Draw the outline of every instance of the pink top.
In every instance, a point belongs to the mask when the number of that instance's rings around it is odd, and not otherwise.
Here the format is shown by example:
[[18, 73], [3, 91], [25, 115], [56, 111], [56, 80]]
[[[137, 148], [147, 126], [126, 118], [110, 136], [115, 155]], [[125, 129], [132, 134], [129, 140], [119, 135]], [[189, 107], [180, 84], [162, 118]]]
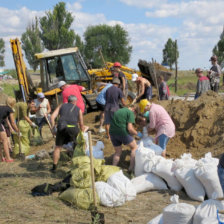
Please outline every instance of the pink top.
[[170, 138], [174, 136], [175, 134], [175, 126], [171, 118], [165, 109], [161, 106], [157, 104], [152, 103], [151, 108], [150, 106], [149, 120], [150, 118], [149, 128], [155, 129], [157, 133], [156, 134], [156, 139], [162, 134], [164, 134]]
[[77, 97], [77, 101], [76, 105], [80, 108], [83, 113], [84, 113], [85, 109], [85, 105], [83, 101], [83, 99], [81, 93], [81, 92], [84, 88], [84, 87], [77, 85], [69, 85], [63, 90], [62, 95], [63, 99], [63, 103], [67, 103], [68, 101], [68, 97], [71, 95], [75, 95]]

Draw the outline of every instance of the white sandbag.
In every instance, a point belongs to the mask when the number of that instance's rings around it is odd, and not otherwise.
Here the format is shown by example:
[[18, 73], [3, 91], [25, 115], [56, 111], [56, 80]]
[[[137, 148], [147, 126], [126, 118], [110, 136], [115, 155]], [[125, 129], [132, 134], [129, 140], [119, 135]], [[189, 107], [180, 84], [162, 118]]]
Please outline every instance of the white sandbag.
[[101, 204], [108, 207], [115, 207], [123, 205], [125, 202], [125, 198], [123, 194], [119, 191], [114, 188], [108, 184], [100, 181], [95, 183], [96, 191], [99, 197], [100, 201]]
[[205, 218], [217, 218], [217, 208], [218, 210], [222, 210], [224, 209], [224, 205], [223, 202], [215, 200], [216, 196], [217, 196], [215, 192], [212, 196], [213, 198], [214, 199], [210, 199], [205, 201], [198, 206], [195, 213], [193, 221], [193, 224], [201, 224], [201, 221]]
[[184, 153], [183, 156], [182, 154], [180, 159], [177, 159], [173, 162], [172, 171], [174, 171], [179, 168], [185, 167], [185, 168], [189, 167], [187, 168], [194, 168], [196, 163], [197, 163], [197, 160], [193, 159], [192, 160], [192, 155], [189, 153]]
[[204, 163], [200, 161], [196, 163], [195, 174], [197, 178], [198, 178], [203, 185], [205, 189], [207, 195], [209, 199], [211, 199], [213, 193], [216, 193], [218, 199], [223, 197], [223, 193], [222, 188], [220, 183], [218, 174], [217, 170], [217, 166], [210, 163]]
[[139, 176], [145, 173], [144, 170], [144, 164], [148, 157], [149, 159], [150, 157], [155, 155], [155, 152], [151, 150], [146, 148], [143, 146], [143, 142], [141, 140], [136, 151], [135, 158], [135, 176]]
[[130, 180], [123, 174], [122, 170], [118, 172], [109, 177], [109, 179], [107, 181], [108, 184], [116, 189], [124, 195], [125, 199], [125, 200], [129, 201], [135, 199], [136, 195], [136, 191], [135, 188]]
[[174, 172], [177, 179], [181, 184], [184, 188], [187, 194], [191, 199], [199, 201], [204, 201], [205, 193], [205, 191], [202, 184], [201, 183], [196, 177], [192, 168], [188, 168], [182, 167], [183, 168], [176, 169], [175, 172]]
[[180, 191], [182, 188], [182, 186], [178, 181], [174, 173], [174, 172], [171, 171], [173, 163], [173, 161], [165, 158], [161, 157], [157, 162], [152, 168], [152, 172], [158, 176], [164, 179], [167, 183], [171, 190], [178, 191]]
[[157, 216], [153, 219], [146, 224], [163, 224], [163, 214], [161, 214]]
[[177, 195], [175, 195], [171, 197], [171, 202], [172, 200], [173, 204], [169, 205], [163, 209], [163, 224], [191, 224], [193, 219], [194, 211], [195, 213], [195, 208], [193, 205], [184, 203], [179, 203], [179, 196]]
[[152, 173], [147, 173], [140, 176], [133, 178], [131, 181], [138, 195], [138, 193], [146, 192], [152, 190], [167, 190], [167, 187], [165, 183], [161, 178], [156, 175]]
[[206, 163], [204, 164], [209, 164], [213, 165], [217, 167], [219, 163], [219, 159], [212, 157], [212, 156], [211, 152], [207, 152], [209, 153], [206, 153], [204, 157], [199, 160], [201, 162]]
[[152, 172], [153, 167], [157, 164], [162, 157], [160, 156], [155, 155], [154, 151], [153, 153], [147, 155], [146, 158], [145, 162], [144, 163], [144, 170], [147, 174], [148, 173]]
[[219, 224], [218, 219], [216, 218], [205, 218], [201, 220], [200, 224]]
[[[93, 157], [96, 159], [104, 159], [104, 152], [102, 150], [105, 148], [103, 142], [101, 141], [97, 141], [96, 145], [92, 147], [93, 149]], [[87, 148], [86, 151], [86, 155], [89, 156], [89, 148]]]
[[[146, 148], [150, 149], [154, 151], [156, 155], [161, 155], [163, 150], [160, 146], [154, 143], [153, 142], [153, 138], [149, 136], [148, 137], [143, 137], [141, 140], [138, 144], [140, 144], [140, 142], [143, 142], [143, 146]], [[142, 135], [144, 136], [144, 134]]]

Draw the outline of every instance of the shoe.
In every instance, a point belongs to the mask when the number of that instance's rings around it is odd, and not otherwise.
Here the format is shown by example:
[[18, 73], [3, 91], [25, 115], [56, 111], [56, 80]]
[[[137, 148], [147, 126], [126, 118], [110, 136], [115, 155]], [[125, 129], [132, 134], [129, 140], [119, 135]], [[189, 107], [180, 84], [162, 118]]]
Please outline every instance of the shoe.
[[5, 162], [9, 163], [14, 162], [14, 159], [10, 159], [10, 160], [5, 159]]
[[104, 128], [100, 128], [99, 131], [99, 133], [105, 132], [105, 129]]
[[5, 162], [6, 160], [3, 156], [1, 160], [3, 162]]

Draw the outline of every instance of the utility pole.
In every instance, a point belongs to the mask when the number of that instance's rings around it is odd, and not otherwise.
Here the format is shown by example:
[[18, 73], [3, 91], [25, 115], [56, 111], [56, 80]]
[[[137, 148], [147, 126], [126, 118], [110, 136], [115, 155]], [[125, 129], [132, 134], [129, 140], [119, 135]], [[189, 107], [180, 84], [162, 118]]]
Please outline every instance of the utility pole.
[[175, 94], [177, 91], [177, 78], [178, 74], [177, 61], [177, 40], [175, 40]]

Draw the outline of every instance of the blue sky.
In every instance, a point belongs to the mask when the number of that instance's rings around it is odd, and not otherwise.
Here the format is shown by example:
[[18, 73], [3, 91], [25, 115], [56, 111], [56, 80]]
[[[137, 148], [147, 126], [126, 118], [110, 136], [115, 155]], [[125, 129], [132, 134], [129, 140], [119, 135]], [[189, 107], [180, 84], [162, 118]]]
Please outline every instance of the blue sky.
[[[177, 39], [180, 56], [178, 62], [179, 69], [190, 69], [198, 67], [205, 69], [210, 67], [209, 59], [212, 54], [212, 50], [214, 46], [218, 41], [223, 28], [224, 14], [223, 15], [224, 4], [224, 0], [218, 0], [213, 4], [207, 0], [196, 0], [192, 1], [188, 0], [177, 1], [173, 0], [83, 0], [72, 1], [66, 1], [67, 10], [70, 11], [75, 18], [72, 27], [81, 37], [85, 30], [88, 25], [106, 24], [111, 25], [120, 24], [129, 33], [130, 43], [134, 49], [128, 67], [137, 68], [138, 59], [150, 61], [153, 57], [157, 62], [162, 62], [162, 51], [168, 38]], [[10, 38], [21, 37], [27, 26], [35, 16], [43, 16], [46, 11], [51, 10], [59, 2], [56, 0], [0, 0], [0, 37], [4, 39], [6, 44], [6, 51], [5, 56], [7, 68], [14, 68], [9, 42]]]

